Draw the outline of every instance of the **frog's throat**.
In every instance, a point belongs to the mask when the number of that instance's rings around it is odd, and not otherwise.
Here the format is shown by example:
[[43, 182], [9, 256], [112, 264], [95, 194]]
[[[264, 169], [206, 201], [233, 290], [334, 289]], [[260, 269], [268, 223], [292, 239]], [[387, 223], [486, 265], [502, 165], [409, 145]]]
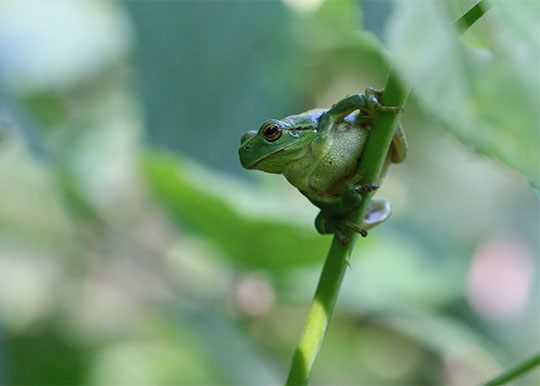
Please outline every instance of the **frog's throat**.
[[283, 148], [276, 152], [268, 155], [259, 160], [249, 167], [249, 169], [254, 169], [262, 162], [277, 156], [282, 154], [287, 150], [293, 146], [295, 144], [292, 144], [288, 146], [284, 148]]

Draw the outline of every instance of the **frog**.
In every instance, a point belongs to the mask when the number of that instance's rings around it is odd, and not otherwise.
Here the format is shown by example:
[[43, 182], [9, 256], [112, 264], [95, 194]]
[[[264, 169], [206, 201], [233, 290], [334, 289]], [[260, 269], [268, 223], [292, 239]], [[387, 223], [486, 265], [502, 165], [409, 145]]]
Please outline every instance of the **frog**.
[[239, 151], [240, 163], [244, 168], [258, 170], [270, 173], [281, 174], [313, 204], [321, 210], [315, 220], [315, 229], [322, 234], [335, 234], [345, 245], [349, 241], [344, 232], [347, 228], [366, 238], [367, 230], [387, 220], [391, 213], [390, 201], [383, 199], [374, 199], [370, 201], [362, 224], [357, 224], [349, 220], [348, 216], [359, 207], [363, 194], [377, 190], [390, 164], [404, 162], [408, 149], [407, 141], [402, 125], [398, 122], [395, 128], [390, 147], [382, 167], [379, 180], [375, 183], [360, 184], [364, 171], [359, 168], [360, 161], [373, 125], [373, 118], [378, 112], [402, 113], [403, 106], [385, 106], [381, 105], [382, 92], [369, 87], [362, 93], [350, 95], [342, 99], [329, 108], [318, 108], [280, 119], [271, 119], [264, 122], [258, 130], [250, 130], [242, 135]]

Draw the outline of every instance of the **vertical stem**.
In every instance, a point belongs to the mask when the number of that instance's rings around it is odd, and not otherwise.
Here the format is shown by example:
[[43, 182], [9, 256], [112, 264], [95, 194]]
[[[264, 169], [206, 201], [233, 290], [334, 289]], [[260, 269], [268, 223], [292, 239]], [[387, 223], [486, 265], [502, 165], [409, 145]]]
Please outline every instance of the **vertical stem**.
[[[295, 351], [286, 385], [304, 385], [308, 382], [316, 356], [325, 336], [348, 263], [348, 259], [356, 240], [357, 234], [351, 231], [345, 231], [345, 236], [351, 241], [344, 246], [335, 235], [323, 268], [309, 314], [299, 343]], [[379, 113], [376, 118], [359, 166], [365, 173], [362, 183], [377, 182], [393, 135], [397, 117], [396, 113]], [[405, 102], [408, 92], [402, 89], [395, 75], [391, 74], [387, 80], [382, 100], [382, 105], [393, 106], [401, 106]], [[359, 208], [349, 216], [349, 220], [359, 223], [359, 219], [363, 219], [372, 194], [364, 194]]]
[[465, 32], [468, 28], [472, 25], [482, 16], [486, 13], [493, 4], [487, 3], [484, 1], [480, 1], [471, 8], [457, 20], [454, 24], [461, 33]]
[[[350, 231], [344, 231], [345, 235], [350, 241], [346, 246], [335, 235], [323, 268], [309, 314], [299, 343], [295, 351], [286, 385], [306, 385], [311, 374], [314, 362], [324, 339], [329, 324], [348, 263], [348, 259], [356, 240], [357, 234]], [[391, 142], [397, 120], [397, 114], [384, 112], [377, 114], [374, 121], [373, 128], [368, 138], [360, 163], [359, 168], [365, 173], [361, 183], [372, 183], [377, 182]], [[385, 106], [403, 106], [410, 91], [402, 86], [396, 73], [391, 70], [385, 85], [381, 104]], [[485, 5], [485, 1], [480, 1], [457, 21], [456, 25], [461, 33], [467, 30], [476, 20], [482, 16], [489, 7]], [[359, 224], [364, 217], [373, 193], [365, 193], [363, 197], [359, 208], [349, 216], [349, 220]]]
[[334, 236], [333, 241], [321, 274], [310, 312], [303, 331], [300, 342], [296, 349], [292, 361], [291, 370], [285, 385], [303, 385], [307, 384], [315, 358], [319, 350], [327, 330], [346, 269], [353, 242], [343, 245], [337, 236]]

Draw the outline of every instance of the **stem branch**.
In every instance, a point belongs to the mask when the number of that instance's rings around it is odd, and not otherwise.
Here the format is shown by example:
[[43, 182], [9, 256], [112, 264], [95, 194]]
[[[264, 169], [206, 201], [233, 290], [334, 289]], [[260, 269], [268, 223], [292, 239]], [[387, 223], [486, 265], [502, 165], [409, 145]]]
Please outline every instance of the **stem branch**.
[[540, 353], [537, 354], [521, 363], [518, 364], [511, 368], [506, 370], [498, 376], [482, 384], [482, 386], [495, 386], [502, 385], [524, 374], [540, 364]]

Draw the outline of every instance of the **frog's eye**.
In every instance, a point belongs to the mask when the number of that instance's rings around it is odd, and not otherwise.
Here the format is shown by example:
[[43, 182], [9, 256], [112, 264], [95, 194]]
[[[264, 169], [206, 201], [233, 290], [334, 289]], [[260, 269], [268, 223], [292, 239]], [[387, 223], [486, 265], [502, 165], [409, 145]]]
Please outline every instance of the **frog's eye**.
[[266, 140], [270, 142], [276, 141], [276, 140], [280, 138], [282, 134], [282, 130], [280, 126], [274, 123], [270, 123], [263, 131], [263, 135]]

